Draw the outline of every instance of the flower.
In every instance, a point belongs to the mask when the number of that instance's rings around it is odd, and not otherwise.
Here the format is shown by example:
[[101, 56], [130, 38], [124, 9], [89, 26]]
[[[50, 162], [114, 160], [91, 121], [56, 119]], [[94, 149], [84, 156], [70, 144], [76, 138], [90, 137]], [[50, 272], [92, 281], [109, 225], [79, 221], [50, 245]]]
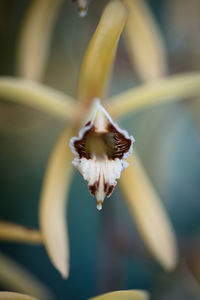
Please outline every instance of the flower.
[[99, 100], [95, 100], [92, 110], [92, 115], [81, 130], [79, 132], [79, 137], [73, 137], [70, 141], [70, 147], [72, 151], [77, 157], [73, 160], [73, 164], [80, 172], [83, 175], [84, 179], [88, 181], [88, 185], [91, 195], [96, 196], [97, 202], [97, 209], [101, 210], [105, 196], [110, 197], [117, 182], [116, 179], [119, 179], [122, 171], [126, 169], [128, 165], [125, 159], [131, 154], [134, 138], [128, 135], [127, 131], [122, 130], [114, 123], [109, 115], [101, 105]]
[[[40, 226], [43, 240], [50, 258], [63, 277], [67, 277], [69, 273], [69, 246], [66, 219], [64, 212], [67, 196], [72, 178], [71, 162], [73, 158], [70, 150], [67, 146], [72, 136], [76, 136], [82, 124], [89, 114], [94, 98], [103, 99], [103, 91], [110, 73], [119, 38], [123, 29], [127, 24], [128, 13], [124, 3], [118, 0], [114, 0], [108, 3], [105, 9], [87, 50], [81, 68], [76, 102], [70, 97], [36, 82], [23, 79], [0, 78], [0, 94], [9, 100], [22, 102], [45, 111], [70, 122], [60, 135], [51, 154], [44, 180], [40, 203]], [[122, 175], [119, 183], [123, 191], [133, 217], [143, 237], [145, 242], [152, 254], [165, 268], [169, 270], [175, 267], [177, 260], [177, 249], [175, 236], [164, 208], [135, 152], [133, 159], [129, 158], [130, 165]], [[175, 100], [179, 100], [200, 93], [200, 76], [198, 72], [189, 74], [173, 76], [151, 83], [147, 83], [116, 96], [104, 102], [104, 107], [113, 118], [121, 117], [135, 110], [158, 103]], [[151, 37], [157, 35], [153, 29], [147, 36], [151, 45], [153, 45]], [[154, 71], [161, 67], [156, 59], [151, 69]], [[83, 171], [83, 166], [78, 156], [77, 166]], [[129, 33], [128, 38], [132, 39], [130, 27], [126, 27]], [[123, 162], [119, 167], [120, 171], [127, 165]], [[127, 0], [127, 4], [131, 3], [130, 10], [132, 15], [132, 2]], [[161, 59], [160, 50], [155, 56]], [[115, 172], [115, 178], [112, 183], [119, 177]], [[157, 77], [150, 74], [149, 79]], [[138, 6], [140, 13], [142, 7]], [[161, 73], [156, 71], [153, 75]], [[143, 68], [141, 63], [139, 69]], [[149, 27], [145, 25], [145, 30]], [[137, 59], [141, 61], [141, 56]]]

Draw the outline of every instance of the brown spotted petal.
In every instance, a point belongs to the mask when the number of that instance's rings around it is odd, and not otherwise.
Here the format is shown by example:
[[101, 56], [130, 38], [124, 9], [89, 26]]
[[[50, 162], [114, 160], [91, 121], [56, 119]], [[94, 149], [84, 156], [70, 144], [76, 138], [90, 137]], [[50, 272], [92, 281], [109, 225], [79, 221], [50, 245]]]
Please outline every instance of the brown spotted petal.
[[77, 156], [73, 161], [73, 165], [78, 169], [83, 176], [84, 179], [88, 181], [88, 187], [92, 195], [97, 197], [97, 209], [101, 209], [105, 196], [109, 197], [112, 193], [114, 188], [117, 183], [117, 179], [119, 179], [122, 171], [129, 165], [125, 160], [132, 152], [132, 145], [134, 141], [133, 137], [128, 135], [126, 131], [121, 129], [114, 123], [109, 115], [101, 105], [99, 100], [95, 100], [87, 123], [80, 131], [78, 137], [73, 137], [70, 142], [71, 151]]

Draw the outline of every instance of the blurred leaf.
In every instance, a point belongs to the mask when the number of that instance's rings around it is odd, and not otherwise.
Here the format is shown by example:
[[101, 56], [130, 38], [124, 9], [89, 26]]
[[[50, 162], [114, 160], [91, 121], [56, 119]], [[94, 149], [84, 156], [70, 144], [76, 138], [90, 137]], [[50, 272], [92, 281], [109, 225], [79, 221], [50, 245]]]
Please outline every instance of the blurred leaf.
[[145, 0], [124, 0], [128, 8], [129, 13], [127, 22], [125, 28], [125, 38], [127, 43], [129, 55], [133, 65], [133, 69], [135, 66], [140, 76], [144, 80], [154, 80], [159, 78], [167, 73], [167, 62], [165, 45], [160, 31], [152, 14]]
[[[2, 286], [4, 286], [10, 290], [14, 290], [20, 292], [28, 294], [43, 300], [48, 300], [52, 299], [52, 296], [50, 291], [37, 279], [21, 266], [17, 263], [6, 256], [4, 254], [0, 253], [0, 281]], [[4, 299], [5, 298], [0, 298], [0, 299]]]
[[62, 275], [64, 278], [68, 277], [69, 271], [69, 247], [67, 231], [66, 216], [66, 203], [71, 182], [72, 170], [72, 153], [68, 146], [69, 140], [73, 134], [71, 129], [65, 129], [58, 139], [50, 156], [43, 184], [40, 202], [40, 224], [45, 246], [51, 260], [54, 265]]
[[148, 300], [149, 298], [148, 293], [144, 291], [136, 290], [127, 290], [125, 291], [117, 291], [108, 293], [98, 296], [88, 299], [89, 300]]
[[115, 96], [108, 100], [107, 109], [112, 117], [124, 117], [122, 116], [138, 109], [142, 109], [157, 104], [163, 103], [167, 103], [173, 101], [178, 101], [182, 100], [186, 98], [192, 97], [200, 94], [200, 73], [188, 73], [181, 75], [177, 75], [171, 76], [153, 83], [147, 83], [135, 88], [133, 88], [116, 96]]
[[5, 300], [37, 300], [37, 298], [22, 294], [11, 292], [0, 292], [0, 299]]
[[3, 99], [30, 106], [50, 114], [62, 120], [73, 120], [74, 115], [75, 111], [75, 104], [72, 98], [58, 91], [44, 85], [35, 82], [30, 80], [22, 79], [17, 79], [14, 77], [0, 77], [0, 97], [3, 97]]
[[176, 267], [177, 261], [177, 248], [175, 235], [165, 209], [160, 200], [138, 158], [135, 153], [135, 158], [129, 160], [130, 165], [129, 166], [122, 175], [119, 182], [133, 218], [147, 246], [151, 253], [160, 263], [165, 269], [170, 270]]
[[32, 244], [41, 244], [42, 242], [42, 237], [39, 231], [26, 228], [26, 227], [11, 223], [5, 222], [0, 221], [0, 240], [15, 242], [29, 243]]
[[32, 0], [31, 4], [27, 11], [22, 25], [17, 47], [17, 69], [20, 76], [39, 81], [43, 78], [46, 68], [46, 64], [48, 59], [50, 39], [59, 9], [62, 3], [62, 0]]
[[127, 12], [123, 4], [119, 0], [116, 0], [109, 2], [104, 11], [101, 18], [96, 30], [91, 40], [83, 60], [80, 72], [78, 90], [78, 98], [79, 100], [87, 103], [92, 101], [95, 98], [101, 98], [105, 84], [109, 76], [115, 54], [119, 38], [124, 26], [126, 20]]

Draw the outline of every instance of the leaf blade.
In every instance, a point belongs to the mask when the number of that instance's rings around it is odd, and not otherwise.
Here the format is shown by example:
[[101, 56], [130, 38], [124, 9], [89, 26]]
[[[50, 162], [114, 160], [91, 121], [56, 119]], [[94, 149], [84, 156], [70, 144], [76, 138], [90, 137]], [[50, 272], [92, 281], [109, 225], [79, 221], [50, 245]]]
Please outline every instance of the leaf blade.
[[0, 221], [0, 240], [12, 242], [19, 242], [24, 243], [33, 244], [37, 245], [42, 243], [42, 237], [39, 231], [37, 230], [30, 229], [20, 225], [12, 223], [4, 222]]
[[43, 77], [45, 72], [48, 58], [50, 41], [53, 30], [53, 27], [62, 2], [62, 0], [47, 0], [43, 1], [37, 0], [33, 0], [30, 4], [26, 12], [24, 19], [22, 23], [20, 34], [18, 38], [17, 50], [17, 54], [16, 61], [18, 74], [23, 77], [31, 79], [40, 81]]
[[15, 102], [21, 104], [27, 105], [34, 108], [38, 109], [51, 115], [62, 120], [68, 120], [72, 121], [74, 117], [75, 111], [75, 102], [71, 97], [51, 88], [39, 83], [30, 80], [14, 78], [15, 77], [0, 77], [0, 96], [4, 98], [4, 100]]
[[107, 103], [107, 109], [113, 118], [122, 117], [136, 110], [141, 109], [147, 108], [157, 104], [162, 104], [175, 101], [180, 101], [200, 94], [200, 73], [196, 72], [192, 73], [171, 76], [153, 83], [147, 83], [135, 88], [129, 90], [120, 94], [109, 99]]
[[20, 293], [24, 293], [40, 299], [48, 300], [54, 298], [50, 290], [46, 287], [28, 271], [23, 267], [13, 260], [2, 253], [0, 253], [0, 279], [1, 285], [10, 290], [14, 290]]
[[154, 80], [159, 78], [167, 74], [167, 62], [166, 49], [165, 44], [158, 26], [154, 17], [152, 13], [145, 0], [124, 0], [129, 10], [129, 14], [127, 22], [125, 28], [125, 41], [126, 41], [130, 59], [133, 65], [133, 68], [136, 68], [138, 73], [143, 80]]
[[122, 291], [116, 291], [108, 293], [98, 296], [88, 299], [89, 300], [125, 300], [148, 300], [149, 298], [148, 293], [144, 291], [140, 290], [126, 290]]
[[50, 157], [44, 179], [40, 202], [39, 214], [40, 226], [47, 252], [52, 262], [56, 268], [62, 275], [66, 279], [69, 273], [69, 245], [67, 231], [67, 226], [65, 212], [65, 208], [71, 180], [72, 172], [72, 154], [67, 143], [72, 135], [70, 129], [65, 129], [61, 134], [56, 143]]
[[169, 220], [165, 209], [160, 200], [138, 158], [137, 156], [134, 160], [129, 160], [130, 165], [122, 175], [119, 183], [123, 192], [132, 216], [134, 219], [146, 245], [151, 253], [160, 263], [166, 270], [174, 269], [177, 263], [177, 245], [174, 231]]
[[0, 292], [0, 299], [5, 300], [36, 300], [39, 298], [32, 297], [28, 295], [18, 293], [10, 292]]
[[78, 99], [86, 104], [91, 102], [95, 98], [102, 98], [102, 95], [105, 84], [109, 76], [116, 50], [120, 35], [125, 24], [127, 13], [125, 8], [123, 4], [118, 0], [114, 0], [109, 3], [106, 7], [101, 18], [96, 30], [91, 40], [87, 50], [84, 57], [81, 68], [79, 77], [78, 94]]

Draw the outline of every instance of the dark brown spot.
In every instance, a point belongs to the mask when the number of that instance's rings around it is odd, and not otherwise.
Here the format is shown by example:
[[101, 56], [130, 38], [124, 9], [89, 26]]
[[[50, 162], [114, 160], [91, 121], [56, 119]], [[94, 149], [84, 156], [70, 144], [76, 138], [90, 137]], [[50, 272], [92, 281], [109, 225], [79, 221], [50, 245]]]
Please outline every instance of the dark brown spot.
[[110, 185], [106, 194], [108, 196], [110, 196], [112, 193], [114, 189], [114, 185]]
[[104, 191], [107, 197], [111, 195], [114, 189], [114, 185], [109, 185], [109, 184], [104, 182]]
[[95, 196], [99, 188], [99, 180], [97, 181], [92, 185], [88, 185], [88, 187], [90, 191], [91, 195]]
[[88, 121], [85, 125], [85, 127], [90, 125], [91, 123], [91, 121]]

